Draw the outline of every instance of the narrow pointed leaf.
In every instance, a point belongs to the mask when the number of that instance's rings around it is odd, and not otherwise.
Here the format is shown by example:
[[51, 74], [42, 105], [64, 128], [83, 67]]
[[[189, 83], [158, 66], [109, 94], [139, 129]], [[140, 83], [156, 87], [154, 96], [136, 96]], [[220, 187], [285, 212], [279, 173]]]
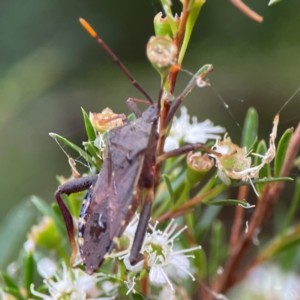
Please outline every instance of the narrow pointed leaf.
[[207, 260], [205, 252], [203, 249], [200, 249], [194, 252], [195, 259], [194, 262], [194, 265], [197, 269], [198, 270], [197, 275], [199, 279], [203, 279], [206, 278], [207, 274]]
[[207, 206], [199, 219], [199, 221], [197, 225], [196, 226], [195, 232], [196, 238], [197, 241], [201, 241], [205, 234], [208, 230], [211, 225], [212, 221], [216, 218], [219, 213], [221, 209], [221, 207], [219, 206]]
[[20, 294], [19, 290], [11, 288], [6, 287], [2, 289], [4, 290], [3, 291], [13, 296], [18, 300], [25, 300], [25, 298]]
[[82, 107], [81, 109], [83, 114], [85, 126], [88, 138], [88, 140], [92, 142], [96, 139], [96, 135], [95, 130], [92, 124], [88, 115]]
[[[294, 179], [290, 177], [278, 177], [276, 178], [265, 178], [252, 180], [252, 182], [253, 184], [262, 183], [281, 182], [279, 181], [293, 181]], [[248, 181], [238, 181], [231, 184], [232, 187], [236, 187], [244, 185], [250, 185], [252, 184]]]
[[225, 231], [224, 226], [219, 220], [215, 220], [212, 226], [212, 230], [210, 242], [210, 257], [208, 265], [209, 274], [214, 276], [220, 266], [225, 255], [225, 249], [226, 251], [225, 242]]
[[174, 195], [174, 194], [171, 182], [169, 176], [165, 174], [163, 174], [162, 177], [166, 184], [171, 200], [171, 201], [173, 204], [175, 200]]
[[268, 4], [268, 6], [270, 6], [282, 1], [283, 0], [270, 0]]
[[19, 286], [18, 288], [17, 282], [16, 284], [13, 278], [12, 278], [7, 274], [3, 272], [0, 272], [0, 274], [5, 284], [8, 288], [13, 288], [11, 289], [19, 290]]
[[27, 253], [27, 256], [25, 261], [24, 280], [24, 286], [28, 296], [29, 296], [30, 299], [30, 286], [33, 282], [34, 278], [34, 261], [33, 256], [31, 251]]
[[54, 133], [49, 133], [49, 134], [52, 138], [61, 142], [68, 146], [80, 154], [86, 161], [92, 165], [93, 165], [98, 171], [99, 167], [96, 163], [92, 158], [91, 156], [86, 153], [86, 152], [76, 145], [59, 135]]
[[205, 204], [212, 205], [222, 206], [229, 205], [240, 205], [244, 207], [245, 208], [249, 208], [250, 206], [250, 204], [244, 201], [232, 199], [225, 199], [227, 200], [222, 200], [212, 201], [204, 202]]
[[66, 231], [64, 226], [60, 218], [58, 218], [58, 217], [51, 207], [45, 202], [41, 199], [35, 196], [31, 196], [31, 201], [42, 214], [51, 217], [54, 221], [57, 227], [60, 231], [63, 237], [64, 236], [66, 235]]
[[0, 251], [0, 269], [4, 269], [14, 260], [17, 255], [19, 251], [23, 246], [23, 244], [26, 240], [26, 235], [34, 223], [36, 219], [37, 213], [30, 201], [22, 201], [7, 213], [5, 217], [1, 220], [0, 237], [1, 244]]
[[257, 136], [258, 126], [258, 115], [255, 109], [253, 108], [249, 108], [246, 115], [243, 127], [242, 136], [241, 147], [245, 147], [249, 151]]
[[99, 149], [96, 147], [90, 142], [83, 142], [83, 145], [86, 151], [87, 150], [94, 158], [96, 162], [97, 160], [97, 164], [101, 164], [103, 162], [100, 160], [99, 153]]
[[275, 158], [274, 169], [274, 173], [275, 177], [279, 176], [283, 165], [284, 163], [287, 151], [290, 141], [291, 138], [295, 129], [291, 128], [289, 130], [288, 128], [282, 136], [278, 144], [276, 157]]

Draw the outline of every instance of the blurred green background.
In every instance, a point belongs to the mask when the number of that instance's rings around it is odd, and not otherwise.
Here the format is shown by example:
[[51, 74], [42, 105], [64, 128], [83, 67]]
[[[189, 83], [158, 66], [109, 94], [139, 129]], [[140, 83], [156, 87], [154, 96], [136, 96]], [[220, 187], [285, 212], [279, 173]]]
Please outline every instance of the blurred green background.
[[[0, 5], [0, 158], [1, 221], [16, 203], [23, 201], [33, 193], [49, 201], [54, 201], [53, 194], [56, 188], [55, 176], [59, 173], [69, 177], [69, 167], [66, 157], [47, 133], [55, 132], [78, 144], [86, 139], [80, 106], [87, 111], [98, 112], [108, 106], [118, 113], [130, 113], [124, 101], [130, 96], [137, 97], [141, 96], [131, 85], [122, 73], [79, 24], [78, 17], [87, 19], [139, 81], [152, 96], [156, 97], [159, 87], [159, 77], [146, 59], [145, 46], [153, 31], [153, 16], [161, 10], [160, 1], [118, 0], [61, 1], [29, 0], [1, 0]], [[213, 88], [195, 89], [186, 99], [185, 104], [192, 115], [197, 115], [199, 120], [211, 119], [214, 123], [225, 127], [236, 143], [241, 139], [240, 130], [246, 110], [252, 105], [257, 109], [260, 117], [261, 138], [266, 138], [271, 131], [273, 117], [300, 85], [300, 0], [287, 0], [268, 8], [268, 0], [244, 1], [264, 17], [264, 22], [259, 24], [247, 18], [227, 1], [209, 0], [204, 6], [194, 32], [183, 66], [193, 73], [205, 63], [212, 63], [216, 69], [209, 77]], [[281, 112], [280, 132], [299, 123], [300, 94]], [[180, 92], [190, 78], [182, 73], [179, 77], [176, 92]], [[229, 106], [229, 111], [220, 100], [218, 93]], [[174, 0], [174, 6], [179, 12], [180, 4]], [[87, 168], [79, 167], [82, 172]]]

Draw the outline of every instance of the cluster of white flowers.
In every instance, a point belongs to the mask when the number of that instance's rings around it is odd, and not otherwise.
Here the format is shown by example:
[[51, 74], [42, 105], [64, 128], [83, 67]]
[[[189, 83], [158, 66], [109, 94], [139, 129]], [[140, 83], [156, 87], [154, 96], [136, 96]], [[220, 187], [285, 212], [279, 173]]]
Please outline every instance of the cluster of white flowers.
[[[107, 276], [101, 273], [95, 274], [92, 276], [88, 275], [79, 269], [73, 270], [68, 270], [65, 263], [62, 264], [62, 271], [60, 272], [57, 271], [57, 267], [49, 258], [45, 258], [38, 262], [37, 269], [40, 274], [44, 279], [43, 281], [47, 288], [50, 295], [43, 294], [35, 290], [33, 283], [31, 286], [31, 294], [41, 299], [48, 300], [66, 299], [75, 300], [84, 300], [88, 299], [93, 300], [104, 300], [115, 299], [114, 295], [113, 297], [97, 297], [101, 292], [97, 286], [98, 282], [108, 278]], [[110, 291], [112, 288], [110, 285]]]
[[190, 117], [187, 112], [187, 108], [181, 105], [181, 116], [178, 118], [174, 117], [170, 131], [165, 143], [164, 150], [166, 152], [176, 149], [180, 146], [180, 142], [193, 143], [206, 143], [208, 139], [220, 139], [220, 134], [225, 132], [225, 128], [220, 126], [216, 126], [208, 119], [203, 122], [198, 123], [197, 117], [193, 116], [192, 119], [192, 123], [190, 123]]
[[112, 254], [112, 257], [117, 257], [123, 260], [127, 269], [133, 272], [138, 272], [143, 268], [145, 263], [150, 270], [149, 277], [150, 282], [156, 285], [163, 285], [167, 283], [173, 291], [174, 288], [171, 279], [176, 282], [188, 276], [195, 280], [195, 279], [189, 269], [191, 269], [190, 265], [189, 258], [194, 258], [194, 256], [184, 254], [201, 248], [201, 246], [197, 246], [189, 249], [177, 250], [174, 249], [174, 241], [187, 227], [185, 226], [174, 234], [177, 224], [176, 225], [172, 219], [163, 232], [157, 229], [158, 221], [153, 227], [149, 222], [149, 228], [151, 229], [151, 233], [147, 233], [144, 240], [141, 252], [147, 257], [146, 262], [143, 260], [132, 266], [129, 260], [130, 251], [138, 221], [138, 216], [136, 215], [125, 230], [124, 235], [130, 240], [130, 246], [125, 250], [121, 252]]

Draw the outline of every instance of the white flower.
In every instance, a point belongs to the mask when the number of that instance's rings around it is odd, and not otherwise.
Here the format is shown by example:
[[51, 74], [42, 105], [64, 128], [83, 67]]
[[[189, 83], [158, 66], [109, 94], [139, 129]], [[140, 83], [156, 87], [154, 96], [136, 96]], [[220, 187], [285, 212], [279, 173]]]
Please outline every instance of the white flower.
[[150, 270], [149, 275], [150, 282], [157, 285], [163, 285], [167, 283], [171, 289], [174, 289], [170, 279], [177, 281], [188, 276], [195, 280], [194, 276], [189, 272], [190, 266], [189, 258], [194, 258], [194, 255], [186, 255], [183, 253], [191, 252], [202, 247], [198, 246], [190, 249], [178, 250], [174, 250], [174, 240], [188, 227], [184, 227], [174, 234], [175, 229], [177, 228], [177, 224], [174, 224], [174, 220], [172, 220], [163, 232], [156, 229], [158, 223], [153, 226], [149, 224], [152, 233], [146, 235], [141, 252], [147, 257], [146, 261], [142, 260], [132, 267], [129, 260], [129, 252], [121, 258], [124, 262], [127, 269], [134, 272], [140, 271], [144, 266], [145, 262]]
[[262, 299], [283, 300], [281, 299], [295, 300], [299, 299], [300, 292], [299, 281], [299, 275], [293, 272], [287, 272], [278, 266], [273, 264], [267, 264], [267, 263], [257, 267], [240, 283], [233, 288], [228, 294], [229, 299], [244, 299], [244, 296], [247, 295], [249, 299]]
[[192, 117], [192, 125], [190, 122], [190, 116], [188, 115], [186, 107], [182, 106], [181, 108], [181, 116], [178, 118], [175, 116], [173, 120], [169, 135], [166, 139], [164, 150], [166, 152], [173, 150], [179, 147], [180, 142], [184, 141], [188, 143], [206, 143], [208, 139], [219, 139], [220, 137], [218, 134], [225, 132], [224, 128], [219, 126], [215, 126], [210, 120], [206, 120], [202, 123], [198, 123], [197, 117]]
[[54, 275], [57, 268], [56, 264], [51, 260], [48, 258], [42, 258], [37, 264], [37, 268], [38, 272], [42, 277], [46, 279], [50, 278]]
[[[38, 265], [38, 270], [41, 275], [46, 278], [43, 281], [47, 288], [50, 295], [43, 294], [34, 290], [34, 284], [31, 285], [31, 293], [35, 296], [45, 300], [56, 300], [60, 299], [81, 300], [91, 299], [98, 300], [115, 299], [115, 297], [106, 297], [96, 298], [101, 292], [97, 286], [97, 282], [98, 282], [108, 277], [103, 274], [98, 273], [91, 276], [86, 274], [82, 271], [78, 269], [76, 270], [67, 270], [67, 267], [65, 263], [62, 264], [63, 267], [61, 276], [57, 272], [53, 272], [54, 264], [49, 260], [42, 260]], [[53, 279], [49, 278], [53, 274]], [[50, 266], [49, 270], [46, 269]]]

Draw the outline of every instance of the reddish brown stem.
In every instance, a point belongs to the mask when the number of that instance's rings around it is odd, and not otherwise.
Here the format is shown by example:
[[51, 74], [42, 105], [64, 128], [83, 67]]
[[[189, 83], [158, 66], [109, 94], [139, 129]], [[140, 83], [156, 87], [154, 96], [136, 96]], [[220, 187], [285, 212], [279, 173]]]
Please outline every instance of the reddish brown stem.
[[230, 0], [230, 2], [234, 5], [242, 12], [247, 16], [257, 22], [261, 23], [263, 21], [263, 17], [259, 15], [245, 4], [240, 0]]
[[[244, 212], [245, 209], [241, 206], [237, 206], [235, 210], [235, 215], [234, 220], [231, 231], [230, 244], [230, 248], [231, 250], [235, 247], [239, 240], [241, 232], [242, 224], [243, 224]], [[249, 190], [249, 186], [241, 186], [239, 189], [237, 200], [243, 200], [245, 199], [247, 195]]]
[[[213, 286], [214, 291], [218, 293], [225, 293], [234, 283], [234, 276], [240, 261], [251, 243], [257, 229], [261, 227], [274, 206], [278, 197], [282, 191], [284, 186], [284, 182], [276, 182], [266, 186], [260, 198], [249, 224], [248, 232], [245, 232], [241, 237], [238, 243], [231, 252], [224, 267], [224, 272], [216, 281]], [[300, 125], [299, 123], [291, 139], [284, 164], [279, 176], [287, 176], [292, 168], [294, 159], [295, 159], [300, 147]]]
[[233, 284], [235, 284], [239, 282], [257, 266], [259, 265], [271, 257], [273, 253], [275, 253], [278, 248], [281, 247], [282, 243], [282, 239], [291, 239], [295, 238], [300, 235], [299, 234], [300, 230], [300, 225], [297, 225], [293, 230], [288, 236], [284, 236], [276, 242], [273, 244], [257, 257], [240, 273], [233, 279]]
[[173, 218], [174, 216], [178, 216], [179, 213], [180, 215], [183, 211], [185, 212], [189, 210], [189, 209], [197, 204], [201, 203], [204, 198], [214, 193], [216, 188], [214, 188], [204, 193], [200, 196], [199, 196], [192, 198], [185, 203], [179, 206], [176, 210], [172, 211], [168, 211], [156, 219], [160, 222]]
[[141, 284], [142, 294], [147, 297], [148, 297], [149, 293], [149, 280], [147, 275], [146, 277], [145, 277], [141, 280]]
[[[168, 114], [170, 108], [170, 104], [168, 100], [162, 99], [162, 109], [160, 115], [160, 129], [159, 127], [160, 137], [158, 142], [157, 151], [157, 156], [160, 156], [163, 152], [166, 137], [165, 134], [165, 129], [164, 127], [165, 119]], [[181, 17], [179, 29], [178, 34], [174, 37], [174, 41], [177, 46], [178, 50], [178, 55], [179, 55], [186, 28], [186, 24], [188, 17], [189, 13], [187, 9], [190, 1], [186, 0], [183, 5], [183, 9]], [[171, 95], [173, 93], [175, 88], [176, 80], [178, 74], [179, 68], [173, 68], [170, 72], [168, 79], [170, 91]], [[160, 171], [163, 163], [158, 163], [156, 166], [154, 178], [155, 182], [155, 188], [158, 184], [160, 179]], [[178, 61], [178, 56], [177, 59]]]
[[[180, 52], [181, 47], [185, 32], [186, 28], [186, 25], [189, 14], [188, 8], [190, 0], [185, 0], [183, 4], [183, 8], [180, 20], [180, 24], [178, 33], [176, 37], [174, 39], [175, 44], [176, 44], [178, 49], [178, 53], [177, 60]], [[169, 80], [170, 92], [173, 94], [179, 69], [178, 69], [171, 73], [170, 72]]]

